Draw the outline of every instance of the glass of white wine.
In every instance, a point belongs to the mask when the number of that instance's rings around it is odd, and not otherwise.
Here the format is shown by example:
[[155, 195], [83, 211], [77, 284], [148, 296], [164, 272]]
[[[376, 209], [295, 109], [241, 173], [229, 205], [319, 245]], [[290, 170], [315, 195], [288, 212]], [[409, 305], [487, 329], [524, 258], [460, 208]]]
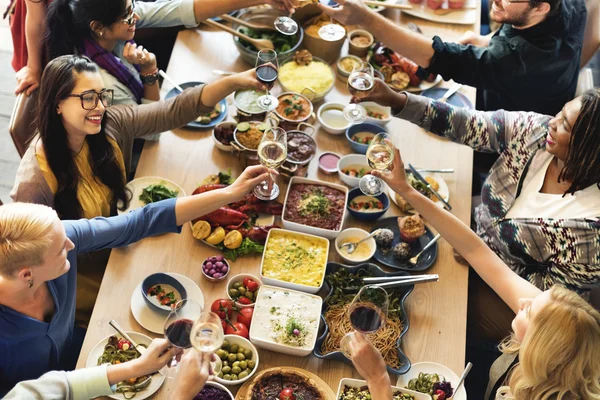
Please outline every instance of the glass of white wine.
[[[363, 98], [369, 95], [373, 89], [375, 81], [373, 68], [372, 65], [367, 62], [359, 62], [353, 68], [353, 70], [349, 76], [347, 83], [348, 89], [351, 95], [358, 98]], [[367, 117], [367, 112], [365, 108], [358, 104], [349, 104], [344, 109], [344, 117], [349, 121], [356, 124], [364, 122]]]
[[222, 346], [224, 338], [224, 334], [222, 325], [219, 317], [215, 312], [204, 311], [193, 324], [190, 335], [190, 340], [193, 347], [197, 350], [204, 353], [211, 353], [217, 350]]
[[[258, 148], [258, 155], [260, 163], [266, 167], [272, 169], [278, 169], [283, 163], [287, 156], [287, 135], [285, 130], [276, 126], [275, 128], [269, 128], [264, 134]], [[256, 197], [262, 200], [272, 200], [278, 197], [280, 190], [278, 186], [270, 175], [269, 181], [264, 181], [254, 188], [253, 192]]]
[[[366, 155], [369, 166], [375, 170], [384, 171], [390, 168], [393, 162], [394, 156], [394, 147], [392, 143], [391, 138], [388, 134], [382, 132], [376, 135], [372, 140], [367, 150]], [[378, 196], [383, 192], [383, 182], [381, 179], [370, 174], [367, 174], [360, 179], [359, 184], [359, 188], [365, 195]]]

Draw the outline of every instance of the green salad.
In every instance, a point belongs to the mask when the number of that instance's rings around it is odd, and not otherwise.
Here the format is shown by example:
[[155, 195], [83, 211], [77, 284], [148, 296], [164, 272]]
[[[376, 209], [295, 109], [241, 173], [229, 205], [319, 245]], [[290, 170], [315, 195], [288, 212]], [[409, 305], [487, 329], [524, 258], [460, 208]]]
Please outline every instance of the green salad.
[[[250, 28], [242, 27], [238, 29], [241, 33], [243, 33], [254, 39], [267, 39], [273, 42], [274, 50], [279, 54], [289, 51], [297, 44], [299, 39], [297, 34], [295, 35], [284, 35], [275, 31], [257, 31]], [[239, 38], [240, 43], [246, 48], [253, 51], [259, 51], [253, 45]]]
[[155, 202], [171, 198], [176, 198], [179, 192], [175, 190], [171, 190], [165, 186], [160, 184], [150, 185], [146, 187], [142, 190], [142, 194], [139, 196], [139, 200], [146, 204], [146, 205]]

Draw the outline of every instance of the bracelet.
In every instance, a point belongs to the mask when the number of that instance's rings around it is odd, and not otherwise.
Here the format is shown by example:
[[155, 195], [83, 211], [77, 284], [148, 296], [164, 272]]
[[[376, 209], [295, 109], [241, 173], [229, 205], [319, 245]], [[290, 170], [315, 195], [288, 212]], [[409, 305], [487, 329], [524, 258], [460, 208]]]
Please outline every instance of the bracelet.
[[158, 75], [158, 68], [155, 68], [152, 72], [142, 73], [140, 73], [140, 76], [145, 76], [154, 75]]

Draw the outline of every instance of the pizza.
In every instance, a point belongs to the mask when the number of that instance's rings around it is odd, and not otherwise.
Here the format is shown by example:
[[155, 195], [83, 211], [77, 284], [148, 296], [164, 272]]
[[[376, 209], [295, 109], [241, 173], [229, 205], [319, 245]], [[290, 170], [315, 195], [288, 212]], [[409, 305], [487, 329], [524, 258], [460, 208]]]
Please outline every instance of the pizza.
[[326, 396], [321, 391], [310, 377], [297, 372], [279, 370], [267, 372], [256, 378], [248, 390], [248, 395], [246, 400], [279, 400], [282, 398], [288, 398], [291, 400], [325, 400]]

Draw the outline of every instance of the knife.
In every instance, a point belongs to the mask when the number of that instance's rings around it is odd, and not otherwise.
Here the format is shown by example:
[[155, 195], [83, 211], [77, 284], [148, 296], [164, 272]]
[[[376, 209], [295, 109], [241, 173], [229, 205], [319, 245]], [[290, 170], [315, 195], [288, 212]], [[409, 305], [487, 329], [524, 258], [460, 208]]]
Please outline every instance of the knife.
[[110, 320], [109, 325], [115, 329], [123, 338], [129, 341], [137, 352], [141, 355], [143, 355], [146, 350], [147, 349], [143, 346], [138, 346], [138, 344], [123, 330], [122, 329], [115, 320]]
[[429, 190], [444, 204], [444, 208], [447, 210], [452, 210], [452, 208], [448, 202], [435, 190], [432, 187], [414, 167], [410, 164], [408, 164], [409, 168], [413, 175], [423, 183], [424, 183]]
[[[420, 172], [439, 173], [454, 173], [454, 169], [450, 168], [442, 169], [430, 169], [418, 168], [416, 169]], [[406, 173], [407, 172], [411, 172], [409, 168], [405, 168]]]

